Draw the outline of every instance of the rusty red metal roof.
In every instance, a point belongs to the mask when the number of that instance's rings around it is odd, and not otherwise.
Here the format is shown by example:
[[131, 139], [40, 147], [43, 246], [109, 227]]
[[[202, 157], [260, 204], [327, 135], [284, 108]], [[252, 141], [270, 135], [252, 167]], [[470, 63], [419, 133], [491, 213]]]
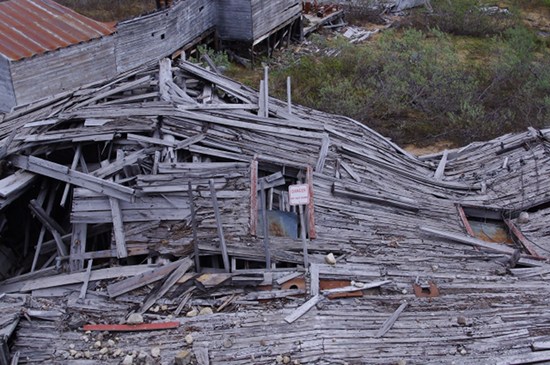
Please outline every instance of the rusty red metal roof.
[[51, 0], [11, 0], [0, 2], [0, 54], [11, 60], [18, 60], [104, 36], [114, 32], [113, 25], [99, 22], [84, 16]]

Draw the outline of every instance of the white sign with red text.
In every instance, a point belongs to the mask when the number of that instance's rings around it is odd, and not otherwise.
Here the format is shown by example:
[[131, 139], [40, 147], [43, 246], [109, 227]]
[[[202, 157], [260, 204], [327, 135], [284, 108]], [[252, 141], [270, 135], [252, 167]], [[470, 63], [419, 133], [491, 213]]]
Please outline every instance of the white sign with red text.
[[296, 185], [289, 185], [289, 203], [291, 206], [300, 205], [305, 205], [309, 204], [309, 188], [308, 184], [300, 184]]

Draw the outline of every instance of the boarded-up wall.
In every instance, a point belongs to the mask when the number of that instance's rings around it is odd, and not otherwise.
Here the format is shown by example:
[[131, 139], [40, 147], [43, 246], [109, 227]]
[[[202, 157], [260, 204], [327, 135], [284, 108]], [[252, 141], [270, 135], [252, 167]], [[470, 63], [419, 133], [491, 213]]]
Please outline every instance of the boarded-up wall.
[[260, 38], [291, 19], [298, 16], [301, 12], [301, 4], [299, 0], [251, 0], [252, 11], [253, 33], [254, 40], [258, 40]]
[[79, 44], [12, 63], [11, 69], [16, 99], [18, 105], [29, 103], [45, 97], [67, 91], [73, 90], [86, 84], [109, 79], [116, 75], [116, 70], [113, 66], [115, 62], [114, 49], [114, 37], [109, 36]]
[[217, 18], [217, 28], [220, 38], [225, 40], [242, 41], [252, 41], [252, 21], [251, 4], [250, 0], [216, 0]]
[[11, 78], [10, 65], [9, 61], [0, 55], [0, 112], [10, 111], [15, 104], [15, 97]]
[[148, 61], [162, 58], [167, 56], [186, 45], [209, 29], [215, 27], [216, 17], [215, 3], [211, 0], [189, 0], [178, 2], [170, 8], [118, 24], [116, 38], [117, 70], [122, 72], [138, 66]]

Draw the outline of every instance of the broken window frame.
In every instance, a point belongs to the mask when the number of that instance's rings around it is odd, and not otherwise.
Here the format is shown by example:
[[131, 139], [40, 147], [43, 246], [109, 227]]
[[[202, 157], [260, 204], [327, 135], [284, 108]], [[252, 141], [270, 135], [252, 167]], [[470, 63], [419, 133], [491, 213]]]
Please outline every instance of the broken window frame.
[[[492, 219], [492, 220], [501, 221], [505, 224], [508, 229], [508, 234], [513, 241], [521, 246], [527, 253], [535, 258], [539, 258], [541, 257], [537, 252], [534, 246], [522, 233], [512, 220], [513, 218], [518, 216], [519, 213], [508, 209], [489, 207], [484, 207], [469, 205], [463, 205], [459, 203], [456, 203], [456, 207], [463, 226], [469, 236], [480, 239], [476, 235], [469, 222], [468, 217]], [[469, 209], [469, 214], [465, 212]]]
[[[305, 181], [304, 183], [308, 185], [310, 198], [309, 204], [304, 209], [306, 225], [306, 238], [312, 239], [316, 239], [316, 233], [314, 213], [313, 173], [313, 169], [310, 165], [302, 167], [297, 166], [293, 168], [299, 172], [294, 175], [287, 172], [293, 167], [281, 166], [280, 171], [284, 172], [282, 176], [286, 179], [294, 179], [296, 184], [300, 183], [299, 171], [305, 171]], [[255, 157], [251, 163], [250, 174], [251, 181], [250, 184], [250, 235], [256, 237], [261, 236], [258, 234], [259, 212], [258, 208], [259, 176], [259, 164], [261, 161]], [[298, 236], [299, 240], [302, 237]]]

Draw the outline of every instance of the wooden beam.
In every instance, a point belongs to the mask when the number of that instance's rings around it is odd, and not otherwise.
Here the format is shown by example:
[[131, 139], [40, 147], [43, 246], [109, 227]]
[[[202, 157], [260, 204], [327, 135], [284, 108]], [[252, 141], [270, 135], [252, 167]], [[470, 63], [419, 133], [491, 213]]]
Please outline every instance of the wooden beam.
[[[79, 159], [80, 161], [81, 151], [81, 145], [79, 144], [76, 149], [74, 154], [72, 163], [70, 169], [75, 170], [78, 165]], [[65, 206], [69, 191], [70, 187], [70, 183], [66, 183], [64, 189], [60, 204], [63, 208]]]
[[309, 240], [316, 238], [315, 215], [314, 193], [313, 180], [313, 170], [311, 166], [307, 166], [306, 175], [306, 182], [309, 187], [309, 196], [310, 198], [307, 211], [308, 217]]
[[260, 180], [260, 207], [262, 215], [262, 224], [263, 242], [265, 255], [266, 269], [271, 269], [271, 258], [269, 244], [269, 229], [267, 219], [266, 199], [265, 188], [264, 186], [265, 184], [264, 180]]
[[215, 216], [218, 234], [224, 267], [225, 272], [230, 272], [230, 264], [225, 241], [220, 213], [213, 179], [210, 179], [209, 183], [212, 203]]
[[194, 254], [195, 269], [197, 272], [201, 272], [200, 261], [200, 254], [199, 245], [197, 237], [197, 226], [195, 210], [194, 205], [193, 191], [191, 182], [189, 180], [188, 185], [189, 205], [191, 214], [190, 221], [192, 229], [193, 244]]
[[250, 233], [253, 237], [257, 235], [258, 209], [257, 201], [258, 179], [258, 162], [255, 156], [250, 165], [250, 223]]
[[436, 170], [434, 175], [434, 179], [439, 181], [443, 179], [446, 163], [447, 163], [448, 155], [448, 151], [446, 148], [443, 153], [442, 157]]
[[523, 234], [511, 220], [505, 219], [504, 221], [507, 226], [520, 242], [523, 246], [529, 253], [531, 255], [535, 258], [546, 258], [544, 257], [539, 255], [535, 247]]
[[470, 236], [475, 237], [475, 234], [469, 222], [462, 206], [463, 205], [457, 204], [456, 203], [456, 207], [460, 218], [466, 230], [466, 231]]
[[120, 206], [118, 199], [110, 197], [109, 200], [111, 208], [112, 219], [113, 225], [113, 232], [115, 239], [117, 255], [118, 258], [124, 258], [128, 256], [125, 238], [123, 223], [122, 214]]
[[377, 338], [383, 337], [391, 328], [398, 318], [403, 311], [404, 311], [408, 304], [406, 303], [402, 303], [396, 311], [384, 322], [382, 326], [377, 332], [374, 337]]
[[322, 139], [322, 143], [318, 158], [315, 169], [315, 172], [322, 173], [327, 155], [330, 144], [330, 139], [328, 134], [325, 134]]
[[53, 236], [57, 246], [59, 256], [68, 256], [67, 250], [61, 236], [64, 232], [58, 224], [50, 218], [48, 214], [37, 203], [34, 199], [29, 202], [29, 207], [37, 218], [52, 235]]
[[109, 285], [107, 286], [107, 290], [109, 297], [113, 298], [146, 285], [150, 284], [162, 279], [168, 275], [181, 265], [180, 260], [172, 263], [155, 268], [137, 275]]
[[84, 279], [84, 281], [82, 285], [79, 297], [79, 299], [85, 299], [86, 294], [88, 287], [89, 282], [91, 274], [92, 265], [93, 261], [91, 258], [88, 262], [86, 273]]
[[193, 265], [192, 261], [188, 258], [185, 258], [179, 261], [179, 265], [170, 275], [163, 283], [158, 290], [153, 290], [147, 297], [142, 305], [138, 311], [139, 313], [143, 313], [149, 309], [155, 302], [166, 294], [170, 289]]
[[74, 170], [62, 165], [32, 156], [12, 155], [9, 159], [16, 167], [65, 182], [116, 198], [131, 202], [134, 198], [135, 190], [131, 188], [109, 181], [105, 180]]
[[289, 315], [284, 318], [284, 319], [288, 324], [292, 323], [305, 314], [318, 303], [322, 300], [324, 299], [324, 297], [320, 295], [315, 295], [299, 307], [293, 312]]
[[87, 228], [87, 224], [83, 223], [77, 223], [73, 225], [72, 234], [70, 248], [70, 255], [69, 264], [71, 272], [81, 270], [83, 267], [83, 259], [77, 258], [85, 252], [86, 248]]

